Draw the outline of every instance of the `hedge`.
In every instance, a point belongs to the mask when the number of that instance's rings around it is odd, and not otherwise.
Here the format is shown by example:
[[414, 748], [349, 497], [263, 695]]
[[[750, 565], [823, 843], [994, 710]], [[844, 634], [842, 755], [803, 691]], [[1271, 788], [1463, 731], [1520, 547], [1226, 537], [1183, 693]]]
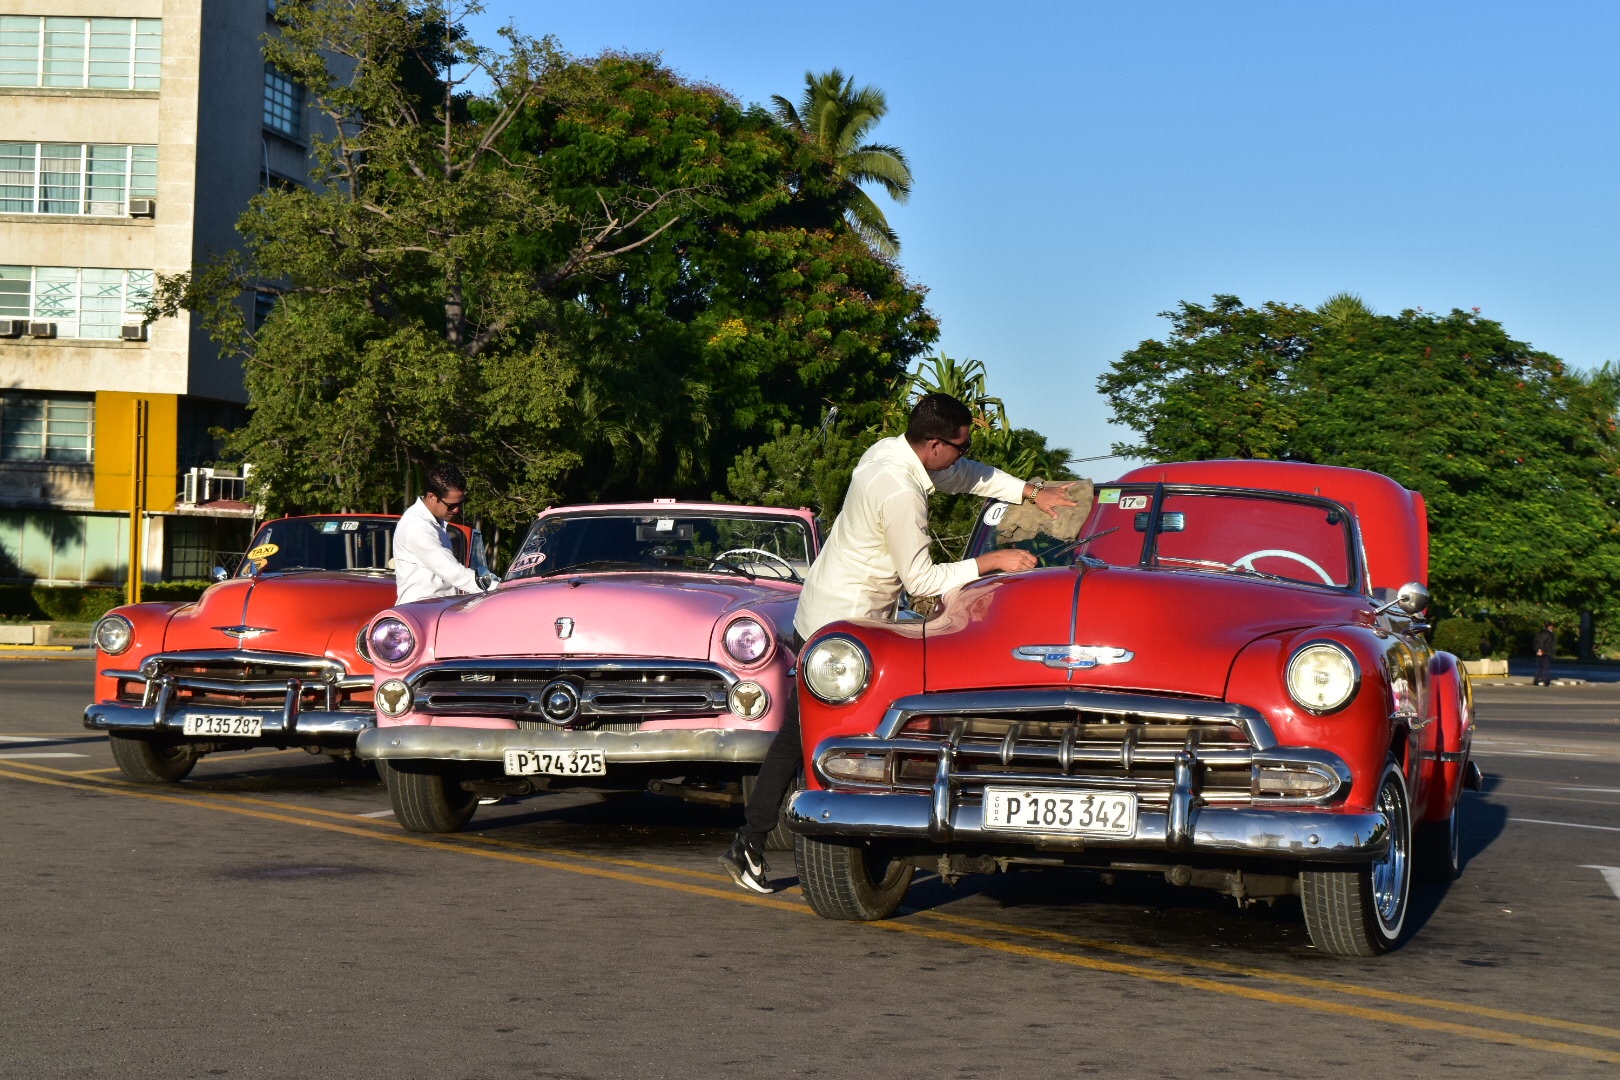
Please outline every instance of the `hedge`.
[[1489, 645], [1493, 638], [1493, 629], [1488, 623], [1464, 618], [1448, 618], [1440, 621], [1435, 625], [1432, 641], [1437, 650], [1453, 653], [1461, 660], [1480, 660], [1489, 650]]
[[[0, 585], [0, 615], [40, 621], [73, 622], [93, 622], [109, 610], [125, 603], [125, 590], [106, 587], [58, 587], [34, 585]], [[211, 582], [199, 579], [142, 584], [142, 601], [188, 601], [196, 599]]]

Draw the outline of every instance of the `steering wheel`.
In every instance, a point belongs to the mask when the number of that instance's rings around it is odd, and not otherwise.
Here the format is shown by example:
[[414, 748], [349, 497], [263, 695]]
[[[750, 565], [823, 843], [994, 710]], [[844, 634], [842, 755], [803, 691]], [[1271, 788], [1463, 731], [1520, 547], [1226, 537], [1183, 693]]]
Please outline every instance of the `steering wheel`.
[[1298, 562], [1312, 571], [1326, 584], [1332, 586], [1337, 584], [1331, 575], [1313, 560], [1294, 552], [1283, 549], [1261, 549], [1234, 560], [1234, 565], [1253, 571], [1259, 572], [1253, 564], [1254, 560], [1262, 558], [1282, 558]]
[[732, 556], [746, 555], [752, 558], [761, 557], [778, 565], [786, 571], [786, 580], [799, 582], [803, 580], [790, 562], [778, 554], [758, 548], [748, 547], [725, 550], [712, 557], [711, 564], [718, 564]]

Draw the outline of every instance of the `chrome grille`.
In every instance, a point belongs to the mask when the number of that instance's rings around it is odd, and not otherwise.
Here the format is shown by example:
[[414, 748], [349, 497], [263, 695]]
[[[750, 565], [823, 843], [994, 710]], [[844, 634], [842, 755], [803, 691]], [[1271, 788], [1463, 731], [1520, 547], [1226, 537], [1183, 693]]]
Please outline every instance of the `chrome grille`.
[[[1177, 767], [1190, 768], [1194, 790], [1201, 802], [1232, 805], [1252, 802], [1252, 768], [1256, 753], [1275, 745], [1269, 729], [1253, 709], [1216, 702], [1090, 691], [1034, 690], [927, 694], [898, 700], [887, 713], [879, 735], [894, 753], [893, 787], [921, 791], [929, 789], [942, 778], [961, 795], [976, 800], [987, 784], [1082, 787], [1133, 791], [1149, 807], [1167, 806], [1177, 781]], [[847, 749], [856, 742], [839, 740]]]
[[284, 711], [291, 702], [294, 712], [309, 710], [370, 712], [372, 677], [350, 676], [341, 663], [322, 657], [221, 650], [163, 654], [149, 657], [138, 671], [110, 670], [106, 673], [116, 678], [119, 701], [170, 710], [174, 708], [216, 706]]
[[646, 719], [721, 715], [728, 710], [728, 694], [735, 677], [724, 669], [704, 662], [669, 660], [583, 660], [575, 658], [548, 658], [532, 660], [449, 661], [415, 672], [409, 679], [418, 712], [434, 715], [471, 715], [508, 717], [524, 727], [547, 727], [544, 705], [548, 693], [564, 683], [578, 698], [577, 714], [562, 726], [603, 730], [635, 730]]

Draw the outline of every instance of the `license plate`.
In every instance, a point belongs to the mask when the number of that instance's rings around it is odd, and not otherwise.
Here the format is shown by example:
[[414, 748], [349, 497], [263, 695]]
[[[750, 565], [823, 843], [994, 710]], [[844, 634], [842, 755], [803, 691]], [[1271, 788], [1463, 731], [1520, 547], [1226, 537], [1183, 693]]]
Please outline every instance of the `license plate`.
[[984, 790], [983, 825], [986, 829], [1131, 838], [1136, 832], [1137, 807], [1135, 793], [1125, 793], [1043, 789], [1033, 790], [991, 787]]
[[521, 750], [507, 749], [505, 753], [505, 772], [509, 775], [526, 775], [537, 774], [567, 776], [587, 776], [606, 775], [605, 755], [600, 749], [538, 750]]
[[185, 717], [183, 723], [183, 734], [190, 735], [256, 738], [261, 736], [262, 718], [254, 716], [198, 715], [193, 714]]

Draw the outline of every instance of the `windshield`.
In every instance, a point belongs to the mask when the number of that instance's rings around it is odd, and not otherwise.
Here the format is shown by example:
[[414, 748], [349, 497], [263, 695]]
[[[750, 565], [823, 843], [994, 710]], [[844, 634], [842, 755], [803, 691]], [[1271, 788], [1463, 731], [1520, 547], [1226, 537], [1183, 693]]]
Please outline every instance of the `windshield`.
[[802, 580], [814, 554], [809, 528], [802, 518], [767, 514], [701, 514], [687, 509], [666, 514], [635, 512], [549, 515], [536, 521], [509, 567], [504, 580], [544, 577], [566, 572], [660, 571], [676, 573], [708, 572], [793, 581]]
[[1044, 527], [1031, 537], [1025, 521], [1008, 522], [1006, 504], [992, 503], [986, 509], [974, 538], [973, 554], [1013, 545], [1034, 552], [1042, 565], [1071, 565], [1078, 557], [1114, 565], [1144, 566], [1258, 576], [1343, 588], [1358, 585], [1354, 535], [1347, 511], [1328, 500], [1283, 493], [1150, 485], [1097, 487], [1095, 505], [1076, 537], [1053, 535]]
[[[387, 572], [392, 570], [392, 539], [397, 517], [360, 517], [335, 515], [278, 520], [264, 525], [255, 536], [237, 575], [305, 570], [368, 571]], [[466, 537], [459, 529], [452, 528], [449, 535], [458, 561], [465, 562]]]

